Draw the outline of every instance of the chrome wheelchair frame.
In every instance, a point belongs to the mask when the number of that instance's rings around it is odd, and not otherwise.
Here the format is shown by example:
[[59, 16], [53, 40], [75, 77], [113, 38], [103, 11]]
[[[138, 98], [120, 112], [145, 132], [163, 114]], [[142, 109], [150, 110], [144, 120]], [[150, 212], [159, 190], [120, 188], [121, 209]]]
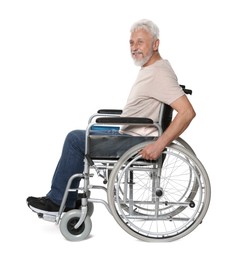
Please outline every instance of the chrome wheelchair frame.
[[[147, 144], [153, 142], [156, 137], [110, 136], [90, 136], [90, 131], [94, 125], [98, 126], [143, 125], [154, 125], [158, 130], [159, 137], [171, 122], [173, 110], [170, 106], [162, 104], [160, 112], [159, 123], [147, 118], [125, 118], [120, 116], [122, 110], [100, 110], [90, 117], [86, 133], [86, 147], [84, 163], [84, 172], [75, 174], [69, 179], [57, 217], [47, 215], [42, 218], [46, 220], [53, 221], [60, 225], [60, 231], [65, 238], [71, 241], [79, 241], [88, 237], [92, 228], [91, 216], [94, 210], [94, 203], [102, 203], [120, 226], [129, 234], [138, 239], [151, 242], [172, 241], [184, 237], [196, 228], [202, 221], [205, 216], [209, 206], [211, 194], [210, 182], [206, 170], [195, 154], [191, 147], [180, 137], [166, 148], [158, 159], [153, 161], [144, 160], [138, 153]], [[81, 200], [81, 207], [64, 213], [65, 204], [69, 192], [77, 192]], [[92, 189], [103, 189], [107, 194], [107, 200], [92, 198], [90, 194]], [[93, 175], [93, 171], [103, 178], [103, 185], [92, 185], [90, 180]], [[71, 188], [72, 181], [76, 178], [83, 179], [83, 185], [76, 188]], [[182, 86], [186, 94], [191, 94], [191, 91]], [[104, 146], [111, 148], [113, 152], [105, 151]], [[101, 148], [97, 146], [101, 143]]]

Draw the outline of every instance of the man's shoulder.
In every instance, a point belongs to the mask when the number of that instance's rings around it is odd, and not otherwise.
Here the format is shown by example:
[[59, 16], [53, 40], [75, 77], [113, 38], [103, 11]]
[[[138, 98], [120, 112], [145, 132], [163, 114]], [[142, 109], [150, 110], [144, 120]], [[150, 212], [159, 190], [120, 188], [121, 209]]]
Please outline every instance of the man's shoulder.
[[157, 69], [172, 70], [172, 67], [169, 61], [165, 59], [160, 60], [158, 61], [153, 64], [156, 70]]
[[159, 60], [152, 64], [146, 67], [144, 67], [140, 70], [147, 72], [148, 71], [162, 70], [163, 71], [173, 71], [172, 67], [169, 61], [165, 59], [160, 59], [162, 60]]
[[145, 72], [148, 75], [154, 78], [169, 77], [176, 77], [176, 75], [171, 65], [168, 60], [163, 59], [156, 62], [150, 66], [149, 67]]

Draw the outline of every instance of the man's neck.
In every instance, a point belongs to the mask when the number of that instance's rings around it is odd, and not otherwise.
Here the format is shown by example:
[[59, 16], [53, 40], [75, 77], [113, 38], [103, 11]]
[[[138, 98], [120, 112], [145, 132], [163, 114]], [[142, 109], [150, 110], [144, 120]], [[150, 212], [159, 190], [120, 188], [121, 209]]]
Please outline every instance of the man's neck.
[[162, 60], [162, 58], [159, 53], [158, 51], [154, 53], [146, 64], [145, 64], [141, 67], [145, 67], [153, 64], [157, 61], [160, 60]]

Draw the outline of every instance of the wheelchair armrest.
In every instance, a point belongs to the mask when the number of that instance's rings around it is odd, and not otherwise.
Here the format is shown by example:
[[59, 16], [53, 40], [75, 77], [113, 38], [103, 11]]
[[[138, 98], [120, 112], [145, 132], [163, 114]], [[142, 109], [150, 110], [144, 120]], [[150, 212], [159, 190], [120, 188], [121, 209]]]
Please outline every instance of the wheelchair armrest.
[[111, 124], [152, 124], [154, 123], [152, 119], [147, 118], [135, 117], [101, 117], [96, 119], [96, 123]]
[[88, 122], [91, 123], [91, 121], [95, 118], [97, 118], [101, 116], [101, 115], [104, 116], [115, 116], [116, 114], [116, 118], [117, 117], [122, 114], [122, 110], [118, 109], [99, 109], [96, 114], [94, 114], [89, 118]]
[[117, 114], [118, 115], [122, 114], [122, 110], [116, 109], [101, 109], [96, 112], [99, 114]]

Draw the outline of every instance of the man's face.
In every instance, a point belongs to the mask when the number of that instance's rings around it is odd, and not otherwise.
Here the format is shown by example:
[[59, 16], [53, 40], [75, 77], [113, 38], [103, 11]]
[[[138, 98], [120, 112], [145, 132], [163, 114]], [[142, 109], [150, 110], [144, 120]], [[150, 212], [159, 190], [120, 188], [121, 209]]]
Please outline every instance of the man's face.
[[154, 51], [153, 46], [153, 41], [152, 37], [150, 33], [143, 29], [139, 29], [131, 34], [130, 41], [130, 46], [132, 57], [134, 61], [137, 66], [146, 66], [148, 61], [149, 61], [152, 56]]

